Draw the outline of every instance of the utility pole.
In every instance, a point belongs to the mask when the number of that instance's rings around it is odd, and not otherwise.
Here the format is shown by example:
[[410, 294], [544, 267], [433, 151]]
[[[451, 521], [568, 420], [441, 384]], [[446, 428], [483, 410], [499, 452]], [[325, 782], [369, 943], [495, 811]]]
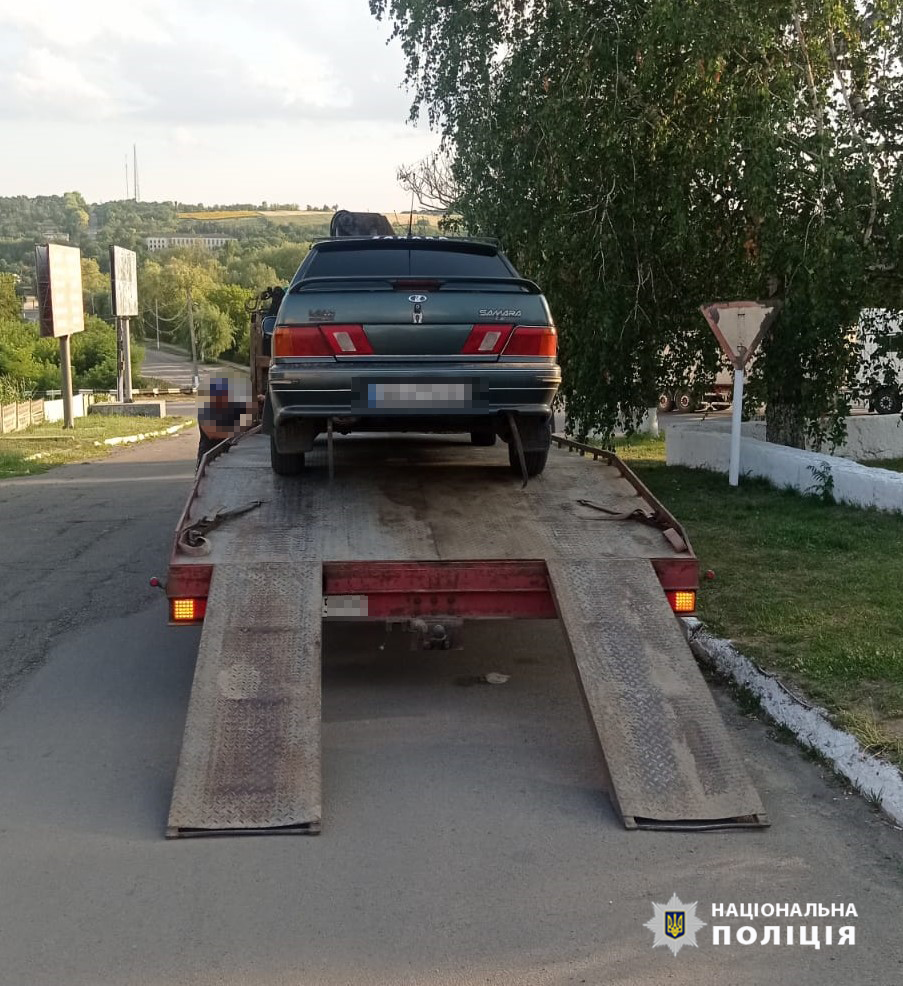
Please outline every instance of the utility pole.
[[194, 319], [190, 283], [186, 288], [186, 299], [189, 329], [193, 368], [192, 387], [195, 392], [199, 389], [199, 371], [197, 355], [197, 347], [195, 334]]
[[158, 301], [159, 300], [155, 299], [155, 315], [156, 337], [156, 347], [159, 352], [160, 349], [160, 327], [159, 318]]

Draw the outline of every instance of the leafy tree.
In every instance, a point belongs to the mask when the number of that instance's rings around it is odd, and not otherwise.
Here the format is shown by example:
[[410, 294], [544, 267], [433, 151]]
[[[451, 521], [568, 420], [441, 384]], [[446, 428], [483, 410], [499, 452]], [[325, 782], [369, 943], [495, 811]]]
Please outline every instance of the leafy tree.
[[49, 387], [59, 378], [58, 357], [57, 352], [57, 365], [53, 366], [53, 351], [39, 345], [42, 341], [53, 344], [53, 340], [41, 340], [36, 325], [17, 320], [1, 320], [0, 325], [0, 378], [14, 384], [21, 393], [29, 393]]
[[15, 278], [12, 274], [4, 273], [0, 275], [0, 321], [13, 320], [20, 318], [22, 310], [21, 300], [17, 295]]
[[[71, 354], [74, 380], [77, 387], [88, 389], [113, 389], [117, 383], [117, 365], [116, 336], [114, 327], [94, 316], [86, 316], [84, 332], [72, 336]], [[144, 347], [133, 340], [130, 349], [132, 373], [133, 380], [139, 376], [145, 352]]]
[[257, 260], [273, 270], [275, 274], [275, 279], [271, 284], [286, 284], [290, 282], [310, 248], [310, 244], [306, 242], [290, 242], [280, 246], [267, 248], [260, 250], [257, 255]]
[[100, 269], [98, 261], [94, 258], [82, 256], [81, 260], [82, 284], [83, 293], [86, 309], [93, 314], [100, 312], [111, 315], [110, 289], [111, 291], [109, 274], [104, 274]]
[[232, 344], [235, 328], [228, 315], [204, 297], [195, 307], [195, 331], [197, 342], [199, 360], [217, 357], [227, 350]]
[[782, 1], [778, 3], [664, 0], [471, 0], [466, 4], [436, 4], [413, 0], [370, 0], [374, 14], [390, 19], [406, 54], [415, 103], [441, 131], [464, 229], [499, 236], [517, 265], [544, 285], [559, 323], [568, 420], [575, 432], [611, 431], [620, 413], [636, 419], [666, 377], [685, 379], [717, 363], [715, 345], [697, 310], [702, 302], [752, 296], [782, 300], [782, 313], [757, 365], [759, 392], [767, 399], [770, 437], [792, 443], [840, 435], [844, 389], [854, 382], [858, 353], [850, 332], [864, 304], [888, 304], [899, 298], [900, 140], [903, 129], [903, 3], [899, 0]]
[[[191, 340], [188, 313], [190, 304], [193, 315], [198, 358], [215, 358], [227, 351], [242, 352], [248, 347], [246, 337], [248, 318], [244, 303], [253, 296], [253, 291], [238, 284], [225, 283], [226, 272], [214, 257], [203, 250], [172, 255], [163, 261], [149, 260], [139, 268], [139, 293], [145, 309], [144, 333], [153, 332], [156, 313], [171, 332], [176, 342], [190, 350]], [[275, 283], [275, 274], [266, 267], [267, 283]], [[255, 273], [254, 265], [245, 265], [245, 273]]]
[[208, 296], [209, 302], [229, 319], [231, 330], [229, 345], [222, 351], [228, 358], [241, 362], [247, 362], [249, 358], [249, 344], [250, 320], [247, 305], [254, 297], [254, 292], [235, 284], [222, 284], [215, 287]]
[[[16, 389], [22, 393], [40, 393], [61, 388], [59, 344], [56, 339], [40, 338], [38, 327], [32, 322], [0, 320], [0, 379], [15, 383]], [[76, 388], [95, 389], [113, 389], [117, 380], [116, 339], [114, 328], [101, 319], [88, 315], [85, 320], [85, 331], [72, 336], [71, 353], [74, 383]], [[138, 377], [144, 356], [144, 348], [137, 343], [132, 344], [131, 355], [133, 377]]]
[[247, 257], [228, 270], [230, 277], [242, 287], [257, 293], [272, 285], [278, 283], [279, 279], [274, 269], [270, 266], [252, 257]]

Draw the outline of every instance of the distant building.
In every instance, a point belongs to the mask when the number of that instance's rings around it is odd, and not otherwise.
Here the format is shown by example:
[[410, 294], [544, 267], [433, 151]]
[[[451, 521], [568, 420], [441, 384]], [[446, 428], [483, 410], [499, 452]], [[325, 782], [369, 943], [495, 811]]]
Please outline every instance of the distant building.
[[37, 297], [28, 295], [23, 298], [23, 305], [22, 316], [27, 322], [39, 322], [39, 311]]
[[191, 247], [200, 247], [206, 249], [212, 249], [224, 246], [226, 243], [234, 241], [234, 237], [207, 235], [183, 235], [161, 236], [146, 236], [145, 241], [148, 250], [152, 252], [169, 249]]

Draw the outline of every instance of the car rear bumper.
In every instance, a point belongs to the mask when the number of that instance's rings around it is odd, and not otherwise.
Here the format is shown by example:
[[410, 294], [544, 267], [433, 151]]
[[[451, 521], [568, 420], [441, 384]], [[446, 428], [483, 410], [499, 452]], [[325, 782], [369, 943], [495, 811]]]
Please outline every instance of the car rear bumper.
[[561, 380], [560, 368], [554, 364], [519, 364], [509, 367], [483, 363], [457, 366], [346, 366], [312, 367], [308, 365], [273, 364], [269, 373], [269, 390], [274, 422], [278, 425], [288, 419], [308, 417], [334, 417], [400, 419], [486, 418], [505, 411], [534, 414], [549, 414]]

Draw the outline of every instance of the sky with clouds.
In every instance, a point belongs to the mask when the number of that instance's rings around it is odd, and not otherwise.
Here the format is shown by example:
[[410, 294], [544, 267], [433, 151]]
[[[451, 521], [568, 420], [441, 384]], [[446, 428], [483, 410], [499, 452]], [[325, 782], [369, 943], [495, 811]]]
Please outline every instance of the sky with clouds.
[[437, 147], [437, 136], [407, 123], [411, 97], [401, 86], [405, 67], [398, 45], [385, 43], [391, 29], [371, 16], [365, 0], [19, 0], [0, 0], [0, 127], [4, 148], [0, 158], [0, 195], [82, 192], [90, 202], [125, 196], [125, 157], [137, 143], [141, 199], [207, 203], [260, 202], [337, 203], [346, 208], [384, 210], [405, 207], [406, 197], [395, 181], [396, 166], [415, 162]]

